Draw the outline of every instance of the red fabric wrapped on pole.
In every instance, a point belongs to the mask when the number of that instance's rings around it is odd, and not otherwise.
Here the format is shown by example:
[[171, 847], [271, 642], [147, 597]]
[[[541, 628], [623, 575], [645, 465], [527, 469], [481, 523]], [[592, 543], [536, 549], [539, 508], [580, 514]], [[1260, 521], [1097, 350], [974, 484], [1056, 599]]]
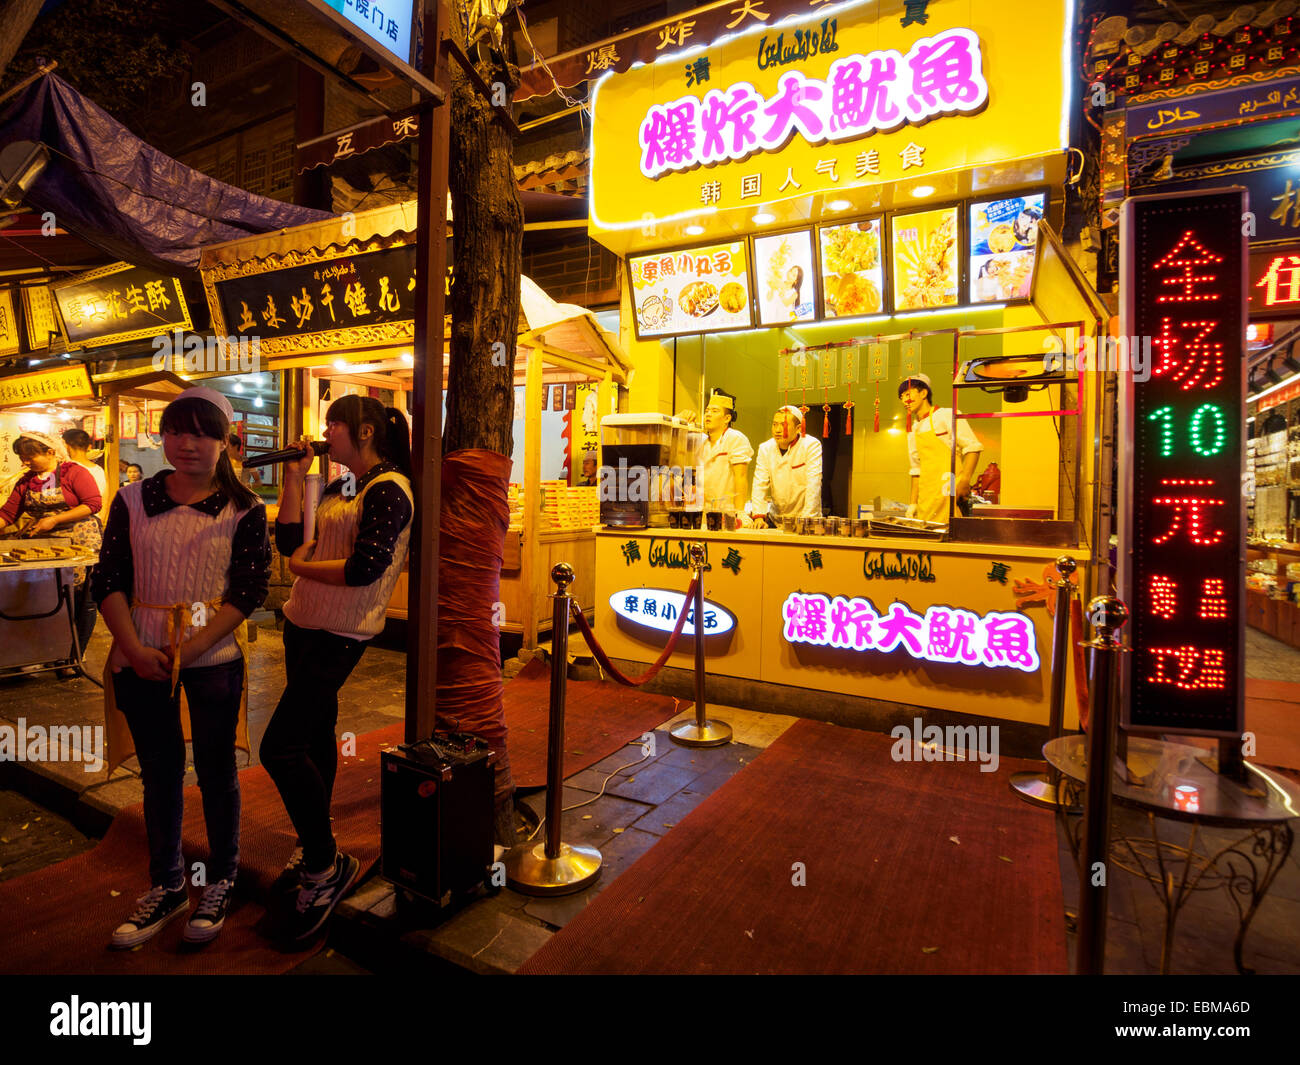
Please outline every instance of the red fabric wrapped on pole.
[[503, 704], [504, 684], [501, 671], [499, 633], [492, 620], [499, 595], [504, 542], [509, 522], [507, 491], [512, 460], [490, 450], [466, 449], [444, 456], [442, 468], [437, 644], [437, 727], [467, 732], [482, 738], [497, 752], [496, 802], [504, 802], [513, 791]]

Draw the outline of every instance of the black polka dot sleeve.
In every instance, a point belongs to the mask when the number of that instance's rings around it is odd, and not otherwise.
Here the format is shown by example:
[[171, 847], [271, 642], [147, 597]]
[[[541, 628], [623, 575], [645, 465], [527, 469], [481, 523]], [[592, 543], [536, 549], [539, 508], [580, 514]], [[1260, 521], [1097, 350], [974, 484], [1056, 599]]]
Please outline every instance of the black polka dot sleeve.
[[233, 538], [226, 600], [247, 616], [263, 604], [268, 593], [272, 557], [267, 525], [266, 509], [263, 503], [251, 508], [239, 521]]
[[379, 579], [392, 563], [394, 547], [399, 536], [412, 519], [413, 512], [411, 504], [399, 485], [389, 480], [374, 485], [367, 490], [362, 503], [362, 510], [353, 553], [344, 565], [345, 583], [350, 586], [368, 585]]
[[278, 552], [287, 559], [304, 543], [304, 523], [300, 521], [295, 523], [282, 522], [277, 519], [275, 526], [275, 541]]
[[108, 596], [117, 591], [123, 591], [129, 602], [134, 593], [134, 574], [130, 535], [130, 513], [125, 498], [118, 492], [111, 503], [97, 563], [91, 572], [91, 593], [97, 605], [101, 605]]

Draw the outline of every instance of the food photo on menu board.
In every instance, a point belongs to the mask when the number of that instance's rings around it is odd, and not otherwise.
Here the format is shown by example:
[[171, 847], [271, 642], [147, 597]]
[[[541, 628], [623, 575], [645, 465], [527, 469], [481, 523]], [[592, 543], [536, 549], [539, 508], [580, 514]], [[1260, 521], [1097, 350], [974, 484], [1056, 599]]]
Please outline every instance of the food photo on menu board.
[[876, 314], [882, 311], [884, 283], [881, 219], [875, 219], [835, 226], [824, 226], [819, 229], [824, 309], [825, 317], [847, 317]]
[[1039, 223], [1045, 213], [1045, 194], [971, 204], [970, 227], [971, 238], [970, 281], [972, 302], [1000, 302], [1030, 298]]
[[746, 242], [737, 242], [630, 258], [629, 265], [639, 336], [666, 336], [752, 327]]
[[756, 295], [759, 309], [759, 325], [778, 325], [798, 321], [806, 321], [815, 319], [813, 249], [811, 229], [754, 238], [754, 253], [757, 287]]
[[958, 216], [956, 207], [892, 217], [892, 242], [894, 310], [898, 312], [956, 305], [958, 301]]

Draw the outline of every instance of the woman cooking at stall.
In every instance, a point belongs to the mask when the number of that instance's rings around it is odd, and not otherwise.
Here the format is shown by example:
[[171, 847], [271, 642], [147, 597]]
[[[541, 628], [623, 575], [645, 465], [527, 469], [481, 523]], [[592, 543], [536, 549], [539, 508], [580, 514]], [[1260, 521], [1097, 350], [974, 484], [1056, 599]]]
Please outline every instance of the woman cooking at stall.
[[[89, 470], [75, 462], [61, 460], [55, 439], [43, 433], [26, 430], [13, 442], [13, 450], [28, 470], [18, 481], [0, 512], [0, 528], [18, 522], [22, 533], [27, 536], [70, 535], [72, 544], [80, 554], [99, 555], [103, 530], [96, 515], [102, 506], [101, 492]], [[94, 626], [95, 612], [86, 583], [87, 567], [76, 567], [74, 579], [74, 608], [80, 645], [83, 650]], [[60, 671], [60, 677], [71, 675], [71, 671]]]
[[[908, 446], [911, 482], [911, 502], [906, 515], [933, 522], [947, 522], [948, 496], [955, 493], [959, 504], [969, 496], [972, 478], [983, 446], [964, 420], [955, 427], [951, 408], [934, 408], [931, 380], [927, 374], [919, 373], [905, 379], [899, 384], [898, 394], [911, 419], [911, 427], [908, 433]], [[955, 489], [944, 490], [950, 474], [954, 437], [960, 447], [961, 461], [957, 471]]]

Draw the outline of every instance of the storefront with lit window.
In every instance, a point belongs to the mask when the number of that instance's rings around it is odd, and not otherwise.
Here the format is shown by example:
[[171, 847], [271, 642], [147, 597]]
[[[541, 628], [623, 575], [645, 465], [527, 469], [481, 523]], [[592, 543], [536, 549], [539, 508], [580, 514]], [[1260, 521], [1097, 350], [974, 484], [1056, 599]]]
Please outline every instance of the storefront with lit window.
[[[790, 404], [803, 410], [805, 432], [822, 447], [822, 516], [760, 531], [692, 514], [679, 493], [643, 506], [643, 525], [620, 514], [597, 537], [597, 635], [611, 655], [639, 664], [657, 659], [681, 609], [689, 575], [686, 544], [700, 538], [708, 547], [704, 628], [710, 674], [783, 687], [801, 705], [817, 690], [1032, 724], [1046, 724], [1051, 651], [1047, 580], [1062, 553], [1077, 559], [1085, 593], [1105, 570], [1109, 532], [1095, 492], [1101, 376], [1089, 359], [1107, 312], [1061, 244], [1072, 72], [1070, 3], [1037, 4], [1008, 25], [1003, 4], [940, 0], [927, 5], [923, 23], [899, 9], [867, 2], [734, 26], [713, 41], [682, 40], [651, 64], [613, 70], [594, 86], [590, 234], [626, 259], [622, 338], [636, 365], [628, 410], [645, 413], [642, 427], [606, 426], [602, 442], [610, 492], [625, 492], [613, 463], [620, 440], [657, 444], [667, 466], [691, 465], [699, 430], [686, 423], [718, 387], [736, 396], [733, 423], [754, 449], [771, 437], [773, 413]], [[933, 407], [950, 409], [974, 431], [981, 448], [968, 508], [954, 498], [960, 458], [951, 455], [939, 521], [906, 520], [911, 487], [907, 415], [899, 401], [899, 383], [920, 374], [931, 378]], [[667, 664], [689, 670], [693, 652], [687, 641]]]

